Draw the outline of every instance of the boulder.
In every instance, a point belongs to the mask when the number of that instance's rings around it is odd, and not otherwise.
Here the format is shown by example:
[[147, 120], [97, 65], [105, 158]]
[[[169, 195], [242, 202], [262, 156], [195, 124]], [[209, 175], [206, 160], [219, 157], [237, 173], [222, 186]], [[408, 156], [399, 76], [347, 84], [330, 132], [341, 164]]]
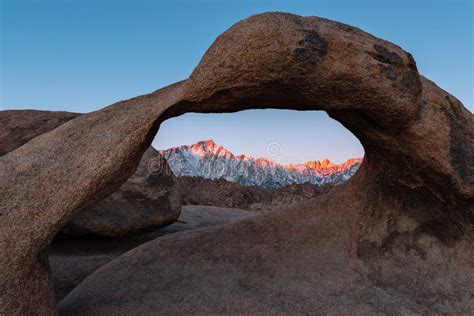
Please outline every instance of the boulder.
[[[84, 207], [61, 231], [61, 235], [77, 236], [86, 235], [91, 235], [107, 237], [120, 237], [163, 227], [173, 223], [179, 216], [181, 208], [181, 202], [180, 193], [177, 182], [166, 161], [156, 150], [151, 147], [144, 154], [136, 171], [117, 191], [99, 202]], [[51, 130], [68, 121], [81, 115], [77, 113], [28, 110], [12, 110], [0, 112], [0, 137], [0, 149], [7, 153], [17, 148], [34, 138]]]
[[81, 114], [71, 112], [28, 110], [8, 110], [0, 112], [0, 156], [4, 155], [14, 150], [27, 142], [37, 136], [45, 133], [80, 115]]
[[[109, 315], [152, 314], [154, 309], [169, 315], [249, 314], [354, 315], [419, 315], [435, 313], [468, 315], [472, 310], [472, 247], [467, 241], [450, 248], [445, 246], [434, 237], [422, 234], [415, 236], [407, 232], [392, 235], [384, 244], [371, 244], [357, 235], [357, 215], [367, 204], [366, 192], [360, 192], [353, 181], [354, 186], [347, 186], [340, 192], [333, 191], [290, 208], [274, 210], [237, 223], [160, 238], [137, 247], [112, 261], [85, 279], [59, 305], [60, 315]], [[397, 230], [414, 224], [402, 216], [393, 224]]]
[[474, 218], [474, 116], [454, 97], [419, 75], [413, 57], [399, 47], [350, 26], [316, 17], [303, 17], [281, 13], [268, 13], [254, 16], [240, 22], [219, 36], [188, 79], [152, 93], [118, 103], [68, 122], [0, 158], [0, 219], [1, 313], [53, 313], [55, 308], [50, 279], [41, 255], [56, 232], [68, 222], [78, 208], [115, 190], [132, 174], [163, 120], [188, 112], [230, 112], [254, 108], [280, 108], [302, 110], [324, 110], [355, 134], [364, 146], [366, 155], [360, 169], [350, 181], [304, 203], [227, 225], [174, 235], [149, 242], [126, 253], [89, 276], [58, 305], [61, 314], [93, 314], [200, 313], [213, 313], [414, 314], [470, 314], [473, 310], [472, 296], [474, 280], [473, 228]]
[[62, 299], [78, 285], [89, 275], [104, 265], [118, 257], [122, 254], [150, 240], [179, 232], [192, 230], [234, 222], [255, 215], [254, 212], [232, 208], [226, 208], [210, 206], [191, 205], [183, 207], [180, 220], [164, 228], [147, 233], [141, 233], [119, 239], [101, 238], [56, 238], [53, 242], [48, 252], [48, 256], [56, 298], [58, 302]]
[[72, 236], [91, 235], [115, 238], [153, 230], [169, 225], [177, 220], [181, 211], [181, 195], [176, 178], [171, 171], [165, 159], [154, 149], [150, 146], [143, 156], [135, 173], [115, 192], [101, 201], [86, 207], [73, 217], [71, 221], [62, 229], [61, 234]]
[[160, 123], [158, 119], [165, 110], [179, 99], [183, 83], [178, 83], [148, 95], [117, 103], [108, 108], [80, 116], [61, 125], [55, 129], [34, 138], [27, 143], [0, 158], [0, 243], [0, 276], [2, 280], [0, 284], [0, 314], [14, 315], [19, 314], [54, 314], [57, 309], [45, 251], [53, 238], [72, 218], [81, 208], [101, 200], [117, 190], [135, 171], [143, 154], [150, 145]]

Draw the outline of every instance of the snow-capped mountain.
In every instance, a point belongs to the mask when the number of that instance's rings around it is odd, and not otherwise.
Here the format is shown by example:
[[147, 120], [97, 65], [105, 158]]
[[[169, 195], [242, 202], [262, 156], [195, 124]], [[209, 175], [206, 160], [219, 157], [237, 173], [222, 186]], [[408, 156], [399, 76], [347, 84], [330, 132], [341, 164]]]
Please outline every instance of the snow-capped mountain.
[[363, 158], [350, 159], [341, 164], [335, 164], [326, 159], [322, 161], [309, 161], [305, 163], [283, 165], [266, 158], [255, 158], [244, 155], [235, 155], [222, 146], [218, 145], [212, 140], [205, 140], [192, 145], [185, 145], [159, 151], [167, 160], [170, 167], [174, 174], [179, 177], [184, 176], [201, 177], [209, 179], [221, 178], [244, 185], [254, 185], [264, 187], [268, 189], [275, 189], [292, 184], [299, 184], [308, 182], [316, 185], [335, 184], [346, 181], [355, 174], [361, 163]]

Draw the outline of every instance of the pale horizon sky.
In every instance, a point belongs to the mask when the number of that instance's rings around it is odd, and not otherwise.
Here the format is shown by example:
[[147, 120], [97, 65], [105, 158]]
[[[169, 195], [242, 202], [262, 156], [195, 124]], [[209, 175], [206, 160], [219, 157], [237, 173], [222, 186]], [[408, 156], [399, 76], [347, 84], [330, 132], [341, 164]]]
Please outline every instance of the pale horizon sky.
[[[218, 35], [240, 20], [254, 14], [271, 11], [281, 11], [307, 16], [319, 16], [356, 26], [376, 36], [393, 42], [412, 54], [421, 73], [458, 98], [472, 113], [473, 109], [473, 2], [469, 0], [365, 0], [361, 1], [259, 0], [177, 0], [173, 1], [129, 0], [0, 0], [0, 110], [13, 109], [26, 109], [59, 110], [84, 113], [96, 110], [118, 101], [147, 93], [188, 77], [206, 50]], [[210, 138], [237, 154], [244, 153], [255, 157], [266, 156], [268, 143], [277, 142], [281, 147], [281, 155], [271, 158], [282, 163], [329, 158], [338, 163], [348, 158], [363, 155], [363, 150], [357, 139], [346, 129], [322, 112], [306, 112], [271, 110], [256, 110], [229, 114], [188, 114], [164, 122], [153, 145], [161, 149]]]
[[277, 110], [268, 109], [264, 110], [250, 110], [233, 113], [217, 114], [206, 114], [190, 113], [164, 121], [152, 146], [157, 149], [166, 149], [180, 145], [190, 145], [199, 141], [211, 139], [236, 155], [245, 154], [256, 158], [265, 157], [282, 164], [307, 162], [305, 161], [328, 159], [336, 163], [341, 163], [350, 158], [364, 157], [364, 151], [358, 139], [348, 130], [335, 120], [331, 118], [323, 111], [311, 111]]

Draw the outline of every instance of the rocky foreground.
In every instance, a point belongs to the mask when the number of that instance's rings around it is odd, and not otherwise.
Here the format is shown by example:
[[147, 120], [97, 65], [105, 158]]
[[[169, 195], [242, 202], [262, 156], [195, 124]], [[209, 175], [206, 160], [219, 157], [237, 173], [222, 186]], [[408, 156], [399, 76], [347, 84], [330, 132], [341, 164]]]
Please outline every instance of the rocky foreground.
[[48, 258], [51, 269], [52, 279], [56, 296], [57, 302], [59, 302], [87, 277], [92, 273], [121, 255], [134, 248], [148, 241], [178, 232], [184, 232], [238, 221], [252, 216], [256, 214], [245, 210], [207, 206], [192, 205], [183, 207], [179, 220], [171, 225], [164, 228], [147, 233], [141, 233], [119, 239], [101, 238], [56, 238], [48, 252]]
[[207, 205], [231, 208], [236, 208], [257, 211], [268, 211], [282, 207], [297, 204], [327, 192], [333, 187], [330, 186], [317, 186], [308, 183], [304, 184], [295, 184], [286, 186], [275, 191], [269, 190], [254, 186], [248, 186], [242, 185], [222, 179], [211, 180], [198, 177], [179, 177], [178, 181], [182, 195], [183, 205]]
[[[275, 191], [253, 186], [245, 186], [222, 179], [213, 180], [196, 177], [184, 177], [176, 178], [162, 155], [151, 147], [144, 154], [136, 171], [120, 188], [107, 198], [89, 205], [81, 210], [60, 232], [47, 253], [57, 302], [59, 302], [87, 277], [100, 268], [124, 253], [148, 241], [174, 233], [230, 223], [255, 215], [255, 211], [268, 211], [284, 205], [292, 205], [328, 191], [329, 187], [319, 187], [308, 183], [291, 185]], [[28, 110], [11, 110], [0, 113], [0, 149], [4, 155], [14, 150], [34, 138], [52, 130], [81, 114], [75, 113]], [[181, 204], [186, 205], [181, 213]]]
[[[151, 147], [144, 154], [136, 171], [118, 190], [108, 197], [95, 203], [91, 203], [80, 211], [61, 231], [50, 247], [48, 257], [56, 299], [58, 303], [84, 280], [98, 269], [130, 250], [148, 241], [174, 233], [224, 224], [244, 219], [257, 214], [246, 210], [259, 211], [267, 211], [286, 205], [291, 205], [326, 192], [330, 187], [319, 187], [308, 183], [291, 185], [275, 191], [253, 186], [245, 186], [222, 179], [213, 180], [195, 177], [185, 177], [175, 178], [165, 159]], [[76, 113], [22, 110], [0, 112], [0, 149], [4, 155], [14, 150], [34, 138], [51, 130], [80, 115]], [[186, 205], [181, 213], [181, 203]]]
[[[122, 237], [153, 230], [172, 224], [179, 217], [182, 203], [180, 190], [177, 181], [164, 158], [151, 146], [144, 154], [136, 171], [126, 182], [111, 195], [101, 200], [96, 201], [90, 200], [67, 224], [61, 231], [59, 235], [74, 236]], [[72, 119], [82, 115], [78, 113], [31, 110], [11, 110], [0, 112], [0, 157], [16, 149], [36, 137], [52, 130]]]
[[[13, 315], [41, 314], [90, 315], [197, 314], [235, 313], [256, 314], [472, 314], [474, 310], [474, 235], [474, 116], [455, 98], [418, 73], [414, 58], [398, 46], [347, 25], [315, 17], [303, 17], [281, 13], [268, 13], [251, 17], [236, 24], [216, 39], [189, 78], [149, 94], [116, 103], [101, 110], [77, 117], [44, 134], [38, 136], [0, 158], [0, 314]], [[350, 130], [362, 142], [366, 155], [356, 175], [347, 183], [294, 206], [282, 208], [228, 224], [157, 238], [126, 252], [90, 275], [57, 305], [46, 253], [53, 238], [83, 208], [112, 194], [133, 175], [163, 120], [189, 112], [226, 112], [267, 107], [303, 110], [323, 110]]]

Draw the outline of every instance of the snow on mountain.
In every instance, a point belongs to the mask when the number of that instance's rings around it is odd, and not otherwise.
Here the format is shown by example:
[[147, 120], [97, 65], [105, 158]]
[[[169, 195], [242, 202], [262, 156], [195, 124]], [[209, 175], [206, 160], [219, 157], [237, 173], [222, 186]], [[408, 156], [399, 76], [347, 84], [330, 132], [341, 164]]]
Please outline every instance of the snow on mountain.
[[236, 156], [224, 147], [216, 144], [213, 140], [205, 140], [192, 145], [184, 145], [159, 151], [167, 160], [170, 167], [174, 174], [179, 177], [183, 176], [202, 177], [208, 179], [214, 179], [221, 178], [244, 185], [254, 185], [264, 187], [268, 189], [277, 189], [290, 184], [299, 184], [308, 182], [316, 185], [337, 184], [349, 180], [359, 168], [363, 158], [350, 159], [341, 164], [335, 164], [326, 159], [322, 161], [309, 161], [305, 163], [281, 165], [268, 158], [255, 158], [244, 155]]

